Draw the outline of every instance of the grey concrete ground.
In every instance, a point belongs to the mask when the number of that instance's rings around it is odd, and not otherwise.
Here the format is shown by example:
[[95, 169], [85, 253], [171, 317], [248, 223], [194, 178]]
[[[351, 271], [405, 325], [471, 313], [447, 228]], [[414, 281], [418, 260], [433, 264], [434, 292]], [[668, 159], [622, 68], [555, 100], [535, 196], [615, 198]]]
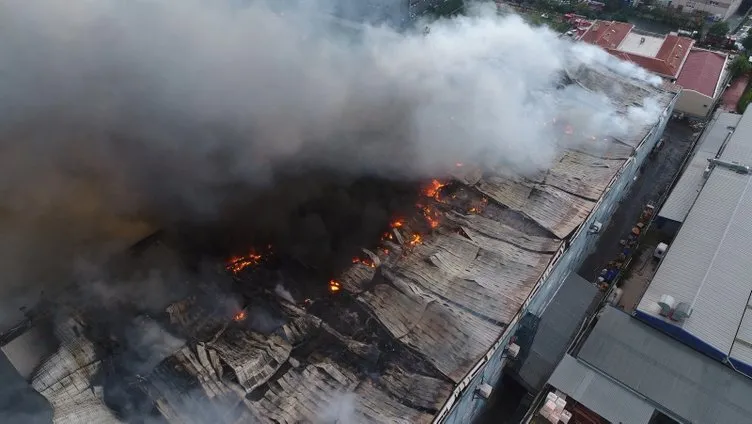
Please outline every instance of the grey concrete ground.
[[638, 179], [633, 185], [623, 200], [601, 235], [594, 252], [585, 259], [578, 272], [581, 276], [590, 281], [594, 281], [605, 264], [616, 257], [620, 251], [619, 241], [626, 236], [637, 221], [645, 204], [659, 200], [667, 191], [691, 145], [696, 133], [686, 122], [673, 120], [667, 125], [665, 133], [668, 138], [662, 150], [654, 156], [648, 158]]

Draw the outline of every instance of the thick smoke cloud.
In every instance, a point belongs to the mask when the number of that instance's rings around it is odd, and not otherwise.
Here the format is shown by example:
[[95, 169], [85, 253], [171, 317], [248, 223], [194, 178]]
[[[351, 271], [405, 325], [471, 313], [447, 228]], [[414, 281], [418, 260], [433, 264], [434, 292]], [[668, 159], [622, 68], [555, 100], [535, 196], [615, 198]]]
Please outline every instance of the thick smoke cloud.
[[[618, 135], [657, 117], [647, 105], [622, 118], [604, 96], [575, 86], [554, 90], [564, 70], [581, 62], [600, 62], [619, 72], [649, 80], [648, 75], [589, 46], [576, 45], [547, 30], [531, 28], [516, 16], [500, 18], [485, 10], [471, 17], [433, 23], [430, 32], [398, 32], [387, 27], [351, 28], [322, 17], [346, 2], [315, 4], [310, 2], [242, 2], [189, 0], [97, 1], [42, 0], [3, 2], [0, 7], [0, 186], [3, 197], [0, 247], [4, 282], [63, 280], [75, 259], [97, 260], [135, 240], [157, 226], [184, 219], [214, 219], [230, 205], [275, 185], [282, 179], [322, 170], [353, 176], [374, 176], [409, 180], [446, 175], [456, 162], [479, 163], [521, 174], [545, 168], [563, 146], [549, 123], [557, 116], [592, 135]], [[311, 188], [299, 191], [292, 204], [316, 191]], [[349, 15], [359, 15], [350, 3], [346, 1]]]

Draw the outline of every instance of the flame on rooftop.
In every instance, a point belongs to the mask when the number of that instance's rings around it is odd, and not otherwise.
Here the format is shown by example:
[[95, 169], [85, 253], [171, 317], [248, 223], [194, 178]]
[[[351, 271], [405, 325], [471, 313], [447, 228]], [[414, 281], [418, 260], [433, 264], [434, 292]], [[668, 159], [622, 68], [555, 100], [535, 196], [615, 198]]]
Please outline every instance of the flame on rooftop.
[[341, 289], [341, 285], [338, 281], [334, 280], [330, 280], [329, 283], [329, 288], [330, 292], [335, 293], [339, 292]]

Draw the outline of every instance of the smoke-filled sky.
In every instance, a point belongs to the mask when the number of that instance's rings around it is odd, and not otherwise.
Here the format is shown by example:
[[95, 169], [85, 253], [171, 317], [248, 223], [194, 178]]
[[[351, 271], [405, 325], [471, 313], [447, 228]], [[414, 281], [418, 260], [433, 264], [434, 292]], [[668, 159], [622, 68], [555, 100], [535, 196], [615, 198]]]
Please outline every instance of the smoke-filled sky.
[[[485, 9], [470, 17], [433, 23], [429, 34], [396, 31], [383, 27], [344, 31], [323, 17], [332, 7], [346, 5], [350, 16], [358, 15], [352, 2], [282, 2], [213, 0], [13, 0], [0, 3], [0, 188], [4, 204], [0, 214], [0, 279], [16, 287], [30, 278], [64, 278], [67, 266], [80, 256], [121, 249], [123, 240], [133, 241], [167, 219], [211, 217], [242, 190], [272, 187], [279, 173], [288, 175], [320, 169], [401, 179], [415, 179], [445, 175], [453, 163], [486, 160], [520, 173], [546, 167], [560, 148], [550, 126], [541, 125], [563, 115], [586, 133], [618, 136], [629, 129], [629, 119], [619, 118], [604, 96], [572, 86], [563, 90], [552, 90], [565, 68], [581, 62], [598, 62], [629, 75], [647, 79], [647, 74], [592, 47], [574, 44], [545, 29], [528, 27], [519, 17], [499, 17]], [[658, 118], [651, 109], [630, 115], [639, 121]]]

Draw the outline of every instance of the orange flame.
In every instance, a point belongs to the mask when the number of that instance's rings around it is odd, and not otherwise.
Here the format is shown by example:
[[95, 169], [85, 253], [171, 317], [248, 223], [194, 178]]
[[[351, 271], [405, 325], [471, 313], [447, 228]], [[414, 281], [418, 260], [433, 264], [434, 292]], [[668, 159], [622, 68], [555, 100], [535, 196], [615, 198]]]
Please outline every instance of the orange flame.
[[434, 198], [435, 200], [440, 201], [440, 193], [442, 188], [446, 186], [446, 184], [434, 179], [431, 183], [431, 185], [424, 190], [424, 194], [428, 197]]
[[334, 293], [339, 292], [341, 289], [341, 287], [340, 283], [335, 280], [330, 280], [329, 283], [329, 290]]
[[374, 268], [376, 267], [375, 263], [368, 259], [364, 259], [357, 257], [353, 257], [352, 262], [354, 264], [362, 264], [369, 267]]
[[237, 322], [239, 322], [245, 320], [247, 316], [246, 312], [243, 310], [241, 310], [233, 316], [233, 320]]
[[421, 235], [416, 233], [412, 235], [409, 241], [409, 243], [411, 246], [415, 246], [422, 243], [423, 240]]
[[486, 198], [482, 198], [479, 203], [471, 207], [468, 211], [470, 213], [478, 214], [483, 212], [483, 211], [486, 207], [488, 204], [488, 199]]
[[263, 256], [252, 251], [244, 256], [238, 256], [230, 258], [227, 264], [226, 268], [233, 273], [237, 273], [248, 267], [257, 265], [261, 260]]
[[454, 165], [457, 167], [462, 167], [465, 165], [461, 162], [458, 162]]
[[390, 223], [390, 227], [393, 228], [400, 228], [404, 226], [404, 220], [402, 219], [397, 219]]
[[422, 209], [423, 214], [427, 221], [430, 227], [433, 229], [437, 228], [440, 224], [438, 212], [435, 211], [429, 207], [425, 205]]

